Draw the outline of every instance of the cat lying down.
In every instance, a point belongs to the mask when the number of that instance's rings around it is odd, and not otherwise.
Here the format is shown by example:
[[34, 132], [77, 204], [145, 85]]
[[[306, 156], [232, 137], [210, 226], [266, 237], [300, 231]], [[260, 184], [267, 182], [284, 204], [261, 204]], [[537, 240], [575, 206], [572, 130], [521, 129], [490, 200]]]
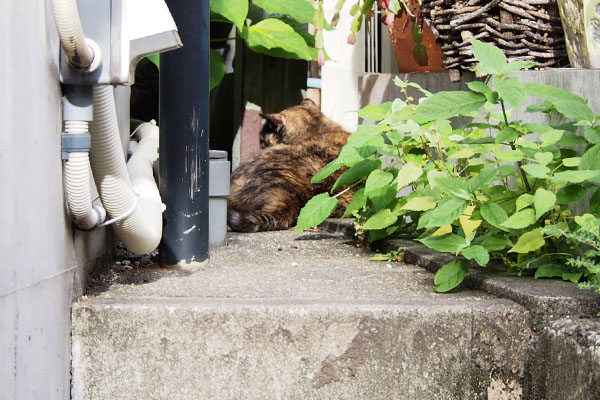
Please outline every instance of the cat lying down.
[[[266, 121], [260, 134], [261, 152], [249, 161], [241, 165], [232, 173], [228, 203], [228, 225], [232, 231], [251, 232], [286, 229], [294, 226], [301, 209], [314, 195], [329, 191], [340, 174], [336, 173], [319, 184], [311, 185], [310, 180], [320, 170], [339, 155], [350, 134], [322, 114], [316, 104], [311, 99], [304, 99], [300, 105], [292, 107], [275, 114], [263, 115]], [[349, 191], [339, 197], [339, 206], [336, 214], [340, 215], [352, 198], [353, 192]]]

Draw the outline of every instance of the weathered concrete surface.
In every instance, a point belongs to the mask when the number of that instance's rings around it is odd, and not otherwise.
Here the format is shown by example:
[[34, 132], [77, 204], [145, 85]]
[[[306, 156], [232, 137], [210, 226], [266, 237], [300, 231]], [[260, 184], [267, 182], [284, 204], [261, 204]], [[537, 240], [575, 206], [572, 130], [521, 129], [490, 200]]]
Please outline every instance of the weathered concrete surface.
[[73, 305], [73, 399], [511, 399], [523, 398], [527, 357], [533, 338], [528, 311], [514, 302], [467, 290], [445, 296], [432, 292], [432, 275], [417, 266], [368, 262], [369, 253], [361, 251], [340, 235], [313, 233], [299, 235], [288, 231], [253, 234], [233, 234], [228, 246], [212, 250], [210, 266], [195, 270], [162, 270], [156, 267], [120, 268], [93, 294]]

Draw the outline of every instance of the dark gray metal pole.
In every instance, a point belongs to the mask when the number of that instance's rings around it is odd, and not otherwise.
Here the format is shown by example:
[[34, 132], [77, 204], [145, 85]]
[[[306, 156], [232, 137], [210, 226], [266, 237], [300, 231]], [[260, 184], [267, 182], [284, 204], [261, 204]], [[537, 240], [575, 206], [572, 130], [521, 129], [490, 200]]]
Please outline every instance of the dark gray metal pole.
[[209, 183], [209, 44], [209, 0], [166, 0], [167, 4], [177, 25], [183, 48], [162, 54], [160, 60], [160, 92], [159, 115], [160, 134], [159, 183], [160, 193], [165, 204], [163, 236], [159, 249], [160, 264], [165, 266], [201, 263], [208, 259]]

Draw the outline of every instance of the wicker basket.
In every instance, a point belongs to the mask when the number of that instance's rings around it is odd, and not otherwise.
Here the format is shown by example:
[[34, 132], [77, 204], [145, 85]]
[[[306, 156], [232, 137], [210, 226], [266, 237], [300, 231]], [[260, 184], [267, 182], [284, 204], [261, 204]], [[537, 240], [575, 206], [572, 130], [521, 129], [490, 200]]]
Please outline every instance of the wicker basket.
[[449, 70], [469, 70], [477, 64], [477, 60], [473, 58], [470, 42], [473, 38], [494, 44], [504, 51], [509, 61], [524, 60], [537, 62], [536, 68], [568, 67], [569, 63], [561, 21], [556, 0], [422, 0], [422, 14], [425, 21], [429, 25], [442, 49], [445, 68]]

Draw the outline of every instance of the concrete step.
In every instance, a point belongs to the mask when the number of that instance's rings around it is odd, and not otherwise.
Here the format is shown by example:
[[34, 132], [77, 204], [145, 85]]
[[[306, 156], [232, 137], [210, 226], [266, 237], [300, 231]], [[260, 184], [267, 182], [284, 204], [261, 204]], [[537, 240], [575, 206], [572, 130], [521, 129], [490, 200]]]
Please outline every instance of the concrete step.
[[73, 343], [72, 399], [85, 399], [489, 399], [518, 399], [524, 397], [528, 353], [534, 336], [529, 312], [517, 302], [466, 289], [452, 294], [433, 293], [433, 274], [415, 266], [401, 263], [375, 263], [368, 260], [371, 253], [358, 249], [340, 234], [310, 232], [300, 235], [284, 231], [252, 234], [230, 234], [228, 246], [212, 250], [209, 266], [195, 270], [166, 270], [153, 265], [135, 267], [119, 265], [83, 299], [73, 305], [72, 339]]

